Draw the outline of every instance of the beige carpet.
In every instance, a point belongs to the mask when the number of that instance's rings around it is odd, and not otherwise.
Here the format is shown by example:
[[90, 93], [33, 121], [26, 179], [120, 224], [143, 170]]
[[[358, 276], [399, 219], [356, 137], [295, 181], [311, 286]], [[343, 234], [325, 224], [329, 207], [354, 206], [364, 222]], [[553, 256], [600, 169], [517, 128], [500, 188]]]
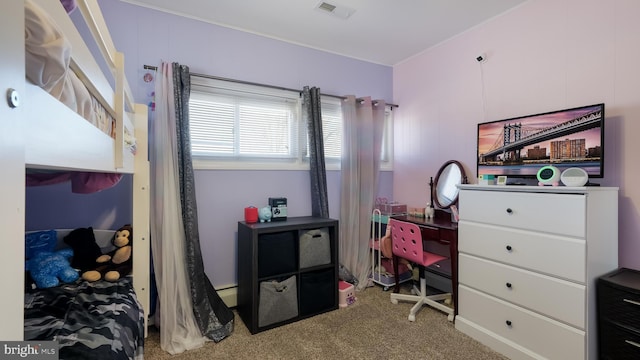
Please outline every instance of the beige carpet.
[[253, 335], [252, 336], [236, 312], [234, 333], [219, 343], [209, 342], [204, 347], [173, 356], [160, 349], [158, 329], [152, 327], [145, 342], [145, 358], [153, 360], [222, 359], [280, 360], [285, 359], [403, 359], [407, 360], [424, 359], [505, 360], [506, 358], [456, 330], [445, 314], [426, 306], [417, 314], [415, 322], [409, 322], [407, 316], [412, 304], [402, 301], [396, 306], [389, 301], [389, 291], [383, 291], [381, 287], [375, 286], [356, 293], [357, 301], [353, 305]]

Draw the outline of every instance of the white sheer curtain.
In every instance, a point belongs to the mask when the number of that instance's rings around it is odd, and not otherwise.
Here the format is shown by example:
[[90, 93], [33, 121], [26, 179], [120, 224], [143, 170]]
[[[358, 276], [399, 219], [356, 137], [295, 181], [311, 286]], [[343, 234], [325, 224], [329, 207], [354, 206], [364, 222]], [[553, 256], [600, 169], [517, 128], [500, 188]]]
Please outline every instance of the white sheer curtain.
[[195, 320], [185, 260], [185, 233], [181, 212], [177, 158], [176, 125], [172, 68], [171, 63], [162, 63], [157, 76], [155, 90], [155, 115], [151, 123], [150, 151], [152, 204], [151, 209], [151, 236], [154, 267], [158, 292], [158, 309], [155, 314], [159, 317], [161, 348], [171, 354], [175, 354], [202, 346], [207, 340], [201, 333]]
[[385, 114], [386, 103], [380, 100], [372, 101], [370, 97], [357, 99], [353, 96], [347, 96], [343, 103], [343, 136], [341, 170], [341, 193], [340, 216], [340, 263], [346, 267], [358, 280], [357, 290], [362, 290], [367, 285], [370, 269], [369, 245], [371, 224], [371, 214], [377, 192]]

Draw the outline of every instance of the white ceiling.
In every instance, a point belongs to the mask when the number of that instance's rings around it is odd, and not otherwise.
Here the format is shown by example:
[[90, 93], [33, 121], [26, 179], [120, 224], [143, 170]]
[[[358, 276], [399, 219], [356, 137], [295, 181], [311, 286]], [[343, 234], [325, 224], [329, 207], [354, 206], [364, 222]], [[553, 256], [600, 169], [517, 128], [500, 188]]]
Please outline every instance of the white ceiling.
[[122, 1], [257, 34], [329, 52], [384, 65], [394, 65], [527, 1], [523, 0], [324, 0], [324, 2], [337, 6], [338, 13], [342, 9], [355, 10], [349, 18], [343, 19], [329, 12], [317, 9], [322, 0], [128, 0]]

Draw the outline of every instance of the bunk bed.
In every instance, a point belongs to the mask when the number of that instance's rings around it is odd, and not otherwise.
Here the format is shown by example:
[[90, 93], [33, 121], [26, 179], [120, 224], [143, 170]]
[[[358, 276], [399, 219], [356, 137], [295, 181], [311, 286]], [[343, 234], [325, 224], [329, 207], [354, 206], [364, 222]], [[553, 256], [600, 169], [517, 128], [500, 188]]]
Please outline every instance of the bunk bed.
[[[140, 306], [123, 306], [141, 309], [140, 316], [128, 316], [134, 322], [124, 325], [129, 334], [118, 334], [118, 341], [131, 341], [133, 349], [125, 353], [115, 348], [128, 347], [115, 344], [105, 354], [89, 346], [93, 341], [89, 329], [74, 329], [75, 334], [65, 334], [92, 349], [91, 358], [142, 358], [141, 337], [145, 337], [147, 314], [149, 307], [150, 256], [149, 245], [149, 166], [147, 150], [147, 106], [135, 103], [124, 73], [124, 57], [115, 48], [96, 0], [25, 0], [9, 2], [0, 17], [0, 25], [4, 30], [0, 40], [5, 56], [0, 67], [0, 82], [7, 89], [6, 102], [0, 110], [7, 123], [3, 130], [17, 129], [12, 142], [7, 142], [8, 136], [1, 136], [0, 150], [9, 156], [0, 155], [0, 160], [7, 163], [6, 188], [0, 194], [14, 203], [0, 207], [1, 224], [11, 238], [17, 237], [20, 227], [24, 237], [24, 185], [38, 177], [50, 179], [63, 174], [84, 174], [95, 187], [104, 177], [106, 186], [112, 185], [120, 174], [132, 174], [133, 182], [132, 226], [135, 246], [132, 275], [116, 283], [96, 282], [89, 285], [78, 282], [73, 288], [74, 296], [86, 290], [93, 292], [112, 292], [114, 286], [124, 290], [117, 297], [128, 297], [131, 304]], [[5, 283], [8, 295], [0, 299], [0, 315], [3, 319], [0, 336], [3, 340], [52, 340], [53, 333], [24, 326], [36, 323], [32, 305], [26, 310], [25, 303], [50, 305], [71, 287], [44, 288], [38, 294], [24, 294], [24, 271], [25, 249], [5, 241], [9, 246], [0, 258], [4, 271], [16, 275]], [[73, 11], [80, 12], [95, 44], [85, 40], [69, 15], [67, 5], [73, 6]], [[24, 26], [25, 39], [19, 43], [6, 33], [16, 34], [16, 26]], [[64, 348], [73, 346], [60, 340], [60, 359], [66, 358]], [[44, 311], [39, 307], [43, 320], [57, 310]], [[16, 169], [16, 163], [23, 166], [21, 176]], [[95, 56], [90, 49], [98, 47], [99, 55]], [[126, 290], [131, 282], [134, 291]], [[104, 338], [105, 333], [92, 331]], [[65, 319], [74, 314], [64, 313]], [[71, 351], [69, 357], [80, 353]], [[13, 291], [23, 292], [14, 296]]]

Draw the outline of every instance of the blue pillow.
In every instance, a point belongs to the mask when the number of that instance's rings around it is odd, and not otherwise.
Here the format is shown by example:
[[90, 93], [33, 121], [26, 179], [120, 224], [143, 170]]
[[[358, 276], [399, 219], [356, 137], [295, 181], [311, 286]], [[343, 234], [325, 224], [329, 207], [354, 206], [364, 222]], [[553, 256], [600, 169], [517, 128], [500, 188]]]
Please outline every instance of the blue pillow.
[[30, 259], [37, 253], [42, 251], [53, 252], [56, 246], [57, 242], [57, 232], [54, 230], [48, 230], [44, 231], [38, 231], [25, 234], [25, 255], [26, 259]]

